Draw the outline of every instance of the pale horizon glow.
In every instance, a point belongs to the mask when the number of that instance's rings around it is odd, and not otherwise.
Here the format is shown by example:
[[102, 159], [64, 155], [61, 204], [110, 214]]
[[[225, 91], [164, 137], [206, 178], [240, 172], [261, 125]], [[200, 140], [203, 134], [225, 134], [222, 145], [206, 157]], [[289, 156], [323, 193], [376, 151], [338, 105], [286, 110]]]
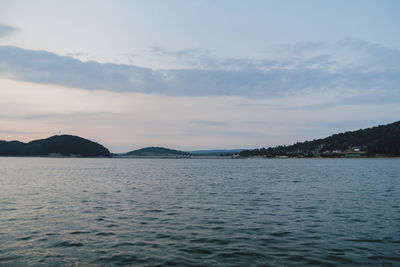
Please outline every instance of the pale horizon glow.
[[400, 21], [396, 12], [400, 6], [397, 1], [253, 1], [248, 3], [240, 1], [146, 1], [70, 1], [66, 2], [42, 1], [27, 2], [18, 0], [0, 2], [0, 140], [19, 140], [25, 142], [61, 133], [81, 136], [103, 144], [113, 152], [124, 152], [148, 146], [160, 146], [183, 150], [255, 148], [286, 144], [326, 137], [335, 133], [399, 121], [400, 107], [400, 37], [397, 33]]

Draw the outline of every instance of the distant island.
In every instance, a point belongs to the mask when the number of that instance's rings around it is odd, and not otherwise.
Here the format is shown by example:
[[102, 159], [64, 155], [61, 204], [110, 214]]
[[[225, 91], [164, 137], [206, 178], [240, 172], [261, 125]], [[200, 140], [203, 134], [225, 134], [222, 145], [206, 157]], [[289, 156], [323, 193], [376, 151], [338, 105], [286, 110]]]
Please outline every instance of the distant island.
[[110, 153], [108, 149], [97, 143], [77, 136], [69, 135], [56, 135], [45, 139], [35, 140], [28, 143], [24, 143], [19, 141], [0, 141], [0, 156], [54, 156], [52, 157], [63, 156], [88, 157], [110, 157]]
[[125, 153], [115, 155], [113, 156], [120, 157], [137, 157], [160, 158], [218, 158], [230, 157], [234, 154], [238, 153], [244, 149], [224, 150], [205, 150], [187, 151], [183, 151], [162, 147], [147, 147]]
[[179, 158], [184, 157], [189, 157], [191, 154], [187, 152], [172, 149], [161, 147], [146, 147], [148, 148], [144, 148], [128, 152], [126, 154], [122, 154], [122, 156], [135, 157], [170, 157], [174, 158], [179, 157]]
[[295, 157], [299, 158], [308, 157], [361, 157], [400, 156], [400, 121], [391, 124], [337, 134], [322, 139], [318, 139], [311, 141], [299, 142], [292, 145], [253, 149], [249, 150], [201, 150], [188, 152], [161, 147], [147, 147], [125, 153], [115, 154], [111, 154], [109, 150], [100, 144], [81, 137], [70, 135], [57, 135], [44, 139], [35, 140], [28, 143], [24, 143], [19, 141], [0, 141], [0, 156], [40, 156], [61, 157], [65, 156], [70, 157], [125, 157], [170, 158], [200, 158], [204, 157], [213, 158], [247, 158], [251, 157], [270, 158], [282, 158]]
[[269, 158], [278, 157], [366, 157], [389, 156], [400, 156], [400, 121], [390, 124], [354, 131], [336, 134], [326, 138], [302, 142], [287, 146], [280, 146], [241, 151], [238, 155], [240, 157], [265, 157]]
[[240, 152], [244, 150], [242, 149], [232, 149], [228, 150], [224, 149], [217, 149], [215, 150], [201, 150], [189, 151], [187, 152], [191, 154], [194, 156], [204, 157], [208, 157], [231, 156]]

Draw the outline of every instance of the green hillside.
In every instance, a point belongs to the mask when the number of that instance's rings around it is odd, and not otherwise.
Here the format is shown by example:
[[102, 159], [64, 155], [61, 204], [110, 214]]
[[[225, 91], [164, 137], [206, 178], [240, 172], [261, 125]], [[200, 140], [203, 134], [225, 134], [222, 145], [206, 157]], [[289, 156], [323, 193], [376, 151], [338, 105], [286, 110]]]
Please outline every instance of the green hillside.
[[381, 155], [396, 156], [400, 156], [400, 121], [386, 125], [380, 126], [348, 132], [336, 134], [326, 138], [303, 142], [287, 146], [281, 146], [240, 151], [240, 156], [245, 157], [257, 156], [270, 157], [282, 156], [295, 157], [303, 157], [325, 156], [329, 157], [342, 156], [344, 151], [357, 147], [361, 151], [366, 152], [368, 156]]
[[57, 154], [65, 156], [72, 156], [70, 155], [86, 157], [109, 157], [110, 153], [108, 149], [101, 145], [92, 141], [77, 136], [67, 135], [59, 135], [43, 139], [32, 141], [28, 143], [24, 143], [17, 141], [0, 141], [0, 156], [45, 156], [53, 154]]
[[148, 148], [144, 148], [126, 153], [127, 156], [146, 157], [176, 157], [189, 156], [190, 154], [186, 152], [182, 151], [176, 150], [160, 147], [146, 147]]

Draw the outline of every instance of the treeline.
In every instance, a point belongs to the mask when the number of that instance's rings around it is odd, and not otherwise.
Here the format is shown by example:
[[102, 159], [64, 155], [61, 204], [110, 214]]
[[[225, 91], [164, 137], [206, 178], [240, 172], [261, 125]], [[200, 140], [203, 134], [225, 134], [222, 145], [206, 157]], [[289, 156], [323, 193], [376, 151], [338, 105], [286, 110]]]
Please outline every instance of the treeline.
[[188, 156], [191, 154], [190, 153], [182, 151], [170, 149], [162, 147], [146, 147], [148, 148], [144, 148], [132, 151], [131, 151], [125, 154], [128, 156], [133, 156], [154, 157], [164, 157], [162, 156], [169, 157], [184, 156]]
[[400, 121], [386, 125], [354, 131], [336, 134], [326, 138], [302, 142], [287, 146], [281, 146], [265, 148], [261, 148], [252, 150], [245, 150], [240, 152], [240, 156], [245, 157], [259, 156], [268, 157], [284, 156], [295, 157], [303, 157], [326, 156], [332, 157], [341, 156], [341, 153], [348, 149], [356, 147], [370, 155], [387, 155], [400, 156]]
[[0, 156], [45, 156], [55, 154], [66, 156], [75, 155], [73, 156], [92, 157], [109, 157], [110, 153], [108, 149], [97, 143], [77, 136], [67, 135], [62, 135], [58, 136], [54, 136], [44, 139], [37, 140], [26, 143], [15, 141], [0, 141]]

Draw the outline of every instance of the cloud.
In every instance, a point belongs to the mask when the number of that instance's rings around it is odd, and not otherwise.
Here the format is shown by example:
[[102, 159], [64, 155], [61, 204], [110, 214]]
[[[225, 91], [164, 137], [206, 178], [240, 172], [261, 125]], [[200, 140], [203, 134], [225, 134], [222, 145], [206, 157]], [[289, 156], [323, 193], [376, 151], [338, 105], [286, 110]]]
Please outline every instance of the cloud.
[[3, 37], [10, 35], [16, 32], [20, 31], [21, 30], [15, 27], [3, 24], [0, 24], [0, 38]]
[[400, 50], [392, 49], [380, 45], [356, 40], [347, 39], [333, 44], [315, 43], [301, 43], [282, 47], [262, 58], [222, 58], [212, 57], [208, 52], [196, 49], [168, 51], [158, 47], [151, 47], [152, 53], [167, 54], [191, 65], [191, 68], [169, 69], [158, 70], [130, 65], [103, 63], [92, 61], [84, 62], [68, 56], [60, 56], [51, 52], [27, 50], [10, 46], [0, 46], [0, 75], [12, 79], [45, 84], [51, 84], [95, 90], [104, 90], [118, 92], [130, 92], [153, 93], [175, 96], [241, 96], [249, 98], [271, 98], [293, 94], [317, 94], [335, 92], [338, 97], [333, 100], [341, 102], [351, 96], [351, 101], [361, 99], [368, 102], [399, 101], [400, 67]]

